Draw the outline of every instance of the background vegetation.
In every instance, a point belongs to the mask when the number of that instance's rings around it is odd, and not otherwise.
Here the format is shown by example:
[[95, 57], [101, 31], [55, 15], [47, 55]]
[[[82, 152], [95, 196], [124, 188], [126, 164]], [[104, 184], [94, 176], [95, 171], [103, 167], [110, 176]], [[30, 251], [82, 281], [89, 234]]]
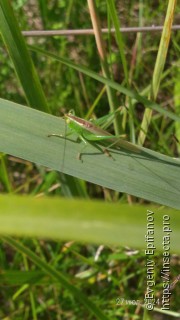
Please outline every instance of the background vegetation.
[[[0, 319], [142, 319], [179, 317], [178, 295], [179, 291], [178, 284], [174, 287], [171, 299], [171, 310], [163, 313], [160, 307], [162, 292], [162, 280], [160, 276], [162, 265], [162, 215], [169, 214], [173, 228], [171, 270], [171, 282], [175, 279], [179, 272], [179, 265], [178, 230], [180, 221], [177, 210], [154, 206], [150, 201], [168, 205], [173, 208], [179, 208], [179, 175], [178, 160], [172, 160], [179, 155], [179, 103], [180, 75], [178, 67], [179, 63], [179, 31], [172, 31], [170, 44], [162, 41], [159, 48], [160, 33], [135, 33], [121, 34], [116, 30], [115, 34], [108, 33], [103, 36], [105, 47], [99, 57], [97, 47], [102, 51], [103, 45], [102, 40], [98, 42], [92, 35], [61, 37], [31, 37], [24, 40], [18, 31], [18, 21], [21, 30], [46, 29], [73, 29], [92, 28], [92, 23], [88, 3], [81, 1], [35, 1], [15, 1], [11, 3], [13, 12], [6, 1], [0, 1], [0, 25], [2, 36], [0, 49], [1, 61], [0, 86], [1, 86], [0, 117], [1, 156], [0, 161], [1, 221], [0, 231], [2, 235], [0, 262], [1, 268]], [[117, 108], [122, 107], [117, 123], [110, 126], [110, 131], [125, 134], [128, 140], [140, 144], [153, 151], [147, 151], [141, 163], [126, 153], [116, 153], [117, 161], [112, 161], [102, 154], [92, 156], [94, 146], [89, 147], [90, 154], [82, 164], [75, 158], [81, 145], [59, 139], [48, 141], [47, 134], [55, 131], [64, 132], [64, 122], [47, 114], [59, 116], [73, 108], [78, 116], [85, 118], [93, 117], [98, 118]], [[147, 3], [134, 1], [115, 2], [111, 1], [96, 1], [97, 11], [101, 27], [118, 27], [119, 20], [123, 26], [163, 25], [168, 4], [163, 1]], [[144, 235], [146, 231], [146, 209], [155, 210], [156, 216], [155, 228], [157, 249], [154, 258], [156, 265], [156, 305], [155, 312], [148, 312], [141, 305], [117, 304], [118, 298], [143, 301], [146, 288], [146, 274], [144, 248]], [[109, 191], [107, 180], [113, 180], [117, 169], [117, 162], [128, 181], [118, 180], [118, 187]], [[107, 182], [101, 181], [100, 186], [90, 184], [97, 177], [100, 166]], [[148, 159], [151, 166], [152, 175], [143, 170]], [[107, 78], [106, 89], [104, 80], [94, 81], [96, 74]], [[130, 174], [126, 167], [133, 168], [137, 162], [136, 175]], [[178, 23], [178, 6], [175, 7], [174, 24]], [[45, 114], [20, 105], [27, 105], [47, 113]], [[114, 91], [112, 80], [121, 85]], [[164, 29], [166, 41], [170, 30]], [[98, 18], [94, 22], [98, 34]], [[21, 236], [21, 240], [16, 240], [10, 236]], [[60, 171], [52, 171], [41, 164]], [[150, 163], [153, 156], [157, 162]], [[61, 171], [72, 174], [66, 176]], [[77, 180], [77, 175], [85, 180]], [[126, 191], [129, 195], [117, 191]], [[79, 242], [87, 242], [81, 246]], [[167, 59], [165, 53], [168, 47]], [[139, 94], [138, 99], [134, 92]]]

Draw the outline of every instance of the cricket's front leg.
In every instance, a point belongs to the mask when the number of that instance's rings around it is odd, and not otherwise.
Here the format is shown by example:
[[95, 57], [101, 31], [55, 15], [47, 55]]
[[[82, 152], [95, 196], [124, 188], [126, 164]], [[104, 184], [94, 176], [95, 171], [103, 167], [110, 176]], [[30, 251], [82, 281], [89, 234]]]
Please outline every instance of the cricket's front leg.
[[87, 142], [85, 138], [81, 135], [79, 135], [79, 138], [83, 141], [85, 145], [84, 146], [81, 150], [82, 151], [78, 152], [77, 157], [77, 159], [82, 161], [83, 163], [82, 158], [82, 152], [87, 146]]

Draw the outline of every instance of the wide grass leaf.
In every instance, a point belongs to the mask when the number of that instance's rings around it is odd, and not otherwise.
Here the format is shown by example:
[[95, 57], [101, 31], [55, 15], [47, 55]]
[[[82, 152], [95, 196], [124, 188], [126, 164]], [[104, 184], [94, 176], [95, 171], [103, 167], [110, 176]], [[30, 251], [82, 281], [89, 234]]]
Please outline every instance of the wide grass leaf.
[[112, 157], [108, 157], [93, 145], [89, 145], [84, 151], [81, 161], [77, 159], [78, 152], [80, 152], [84, 144], [77, 142], [77, 137], [73, 136], [67, 139], [54, 137], [48, 137], [48, 134], [55, 133], [64, 134], [65, 130], [65, 122], [64, 120], [33, 109], [29, 108], [1, 99], [0, 102], [0, 152], [4, 152], [65, 173], [117, 191], [124, 192], [142, 198], [175, 208], [180, 208], [180, 188], [179, 184], [180, 178], [180, 161], [149, 150], [144, 148], [138, 153], [128, 151], [124, 149], [119, 150], [115, 149], [111, 151]]
[[145, 239], [147, 232], [147, 226], [148, 220], [147, 210], [155, 212], [151, 215], [154, 219], [155, 246], [157, 251], [163, 251], [163, 236], [168, 235], [163, 230], [163, 217], [166, 216], [165, 222], [170, 224], [166, 226], [173, 230], [169, 232], [171, 239], [171, 252], [180, 252], [179, 241], [180, 216], [178, 210], [167, 208], [160, 208], [149, 206], [129, 206], [128, 204], [108, 203], [98, 201], [80, 200], [70, 200], [59, 198], [45, 198], [37, 199], [30, 197], [11, 196], [6, 194], [6, 196], [0, 195], [1, 206], [0, 219], [0, 235], [23, 236], [51, 239], [54, 240], [72, 240], [84, 243], [90, 243], [123, 246], [127, 246], [144, 250], [147, 245]]

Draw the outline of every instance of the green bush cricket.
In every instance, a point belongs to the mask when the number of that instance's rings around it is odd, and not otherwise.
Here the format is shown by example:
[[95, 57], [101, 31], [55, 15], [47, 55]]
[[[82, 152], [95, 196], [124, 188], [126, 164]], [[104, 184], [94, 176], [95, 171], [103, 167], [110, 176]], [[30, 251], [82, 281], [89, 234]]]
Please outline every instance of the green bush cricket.
[[[53, 133], [48, 135], [48, 137], [54, 136], [62, 138], [66, 138], [66, 136], [72, 133], [76, 133], [80, 139], [84, 142], [86, 148], [88, 142], [89, 143], [91, 144], [95, 143], [97, 148], [99, 149], [108, 156], [112, 157], [108, 149], [115, 145], [117, 147], [118, 147], [122, 148], [131, 152], [139, 153], [141, 150], [139, 147], [127, 141], [121, 139], [119, 136], [113, 135], [108, 132], [100, 127], [96, 125], [96, 119], [94, 122], [86, 120], [76, 116], [71, 112], [68, 112], [70, 113], [64, 115], [65, 120], [68, 127], [71, 131], [65, 135], [61, 135]], [[102, 149], [96, 145], [107, 141], [111, 143], [106, 148]], [[82, 149], [81, 151], [78, 155], [78, 159], [81, 159]], [[99, 119], [97, 121], [99, 124]]]

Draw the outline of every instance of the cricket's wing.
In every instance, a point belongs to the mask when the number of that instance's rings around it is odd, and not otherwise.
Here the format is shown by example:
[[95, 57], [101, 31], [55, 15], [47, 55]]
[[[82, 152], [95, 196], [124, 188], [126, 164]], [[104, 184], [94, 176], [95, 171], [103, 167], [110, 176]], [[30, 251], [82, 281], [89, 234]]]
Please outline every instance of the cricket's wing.
[[141, 152], [141, 148], [136, 145], [129, 142], [128, 141], [116, 138], [118, 140], [113, 142], [115, 143], [111, 144], [117, 146], [118, 146], [127, 150], [134, 152], [139, 153]]
[[93, 135], [97, 138], [98, 136], [98, 138], [103, 137], [107, 137], [107, 139], [113, 137], [113, 135], [99, 127], [90, 122], [88, 122], [89, 126], [84, 129], [88, 131], [88, 133], [89, 133]]

